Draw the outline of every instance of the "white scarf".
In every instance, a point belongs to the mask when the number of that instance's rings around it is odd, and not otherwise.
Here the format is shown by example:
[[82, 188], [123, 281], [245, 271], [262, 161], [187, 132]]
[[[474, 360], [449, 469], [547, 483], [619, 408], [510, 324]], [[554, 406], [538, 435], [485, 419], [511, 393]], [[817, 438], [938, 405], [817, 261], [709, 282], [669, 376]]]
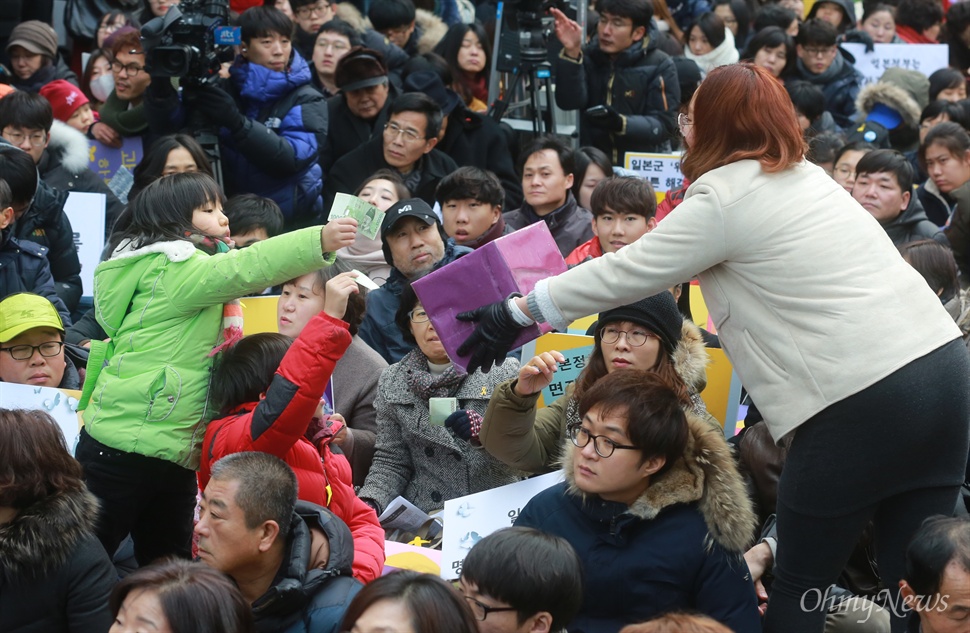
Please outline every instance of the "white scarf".
[[701, 55], [694, 55], [690, 50], [689, 46], [685, 47], [684, 56], [696, 62], [700, 69], [703, 78], [712, 70], [720, 66], [736, 63], [739, 61], [739, 53], [735, 47], [735, 40], [732, 32], [725, 26], [725, 39], [721, 44], [708, 53]]

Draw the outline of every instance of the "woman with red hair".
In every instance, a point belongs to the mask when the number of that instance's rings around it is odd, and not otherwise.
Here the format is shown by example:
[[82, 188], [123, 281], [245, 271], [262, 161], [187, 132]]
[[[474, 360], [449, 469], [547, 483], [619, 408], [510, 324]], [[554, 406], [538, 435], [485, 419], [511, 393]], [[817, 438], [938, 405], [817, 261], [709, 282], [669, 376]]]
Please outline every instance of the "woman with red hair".
[[[899, 256], [879, 225], [838, 184], [804, 158], [805, 147], [792, 104], [781, 84], [764, 68], [739, 63], [714, 69], [696, 92], [683, 125], [689, 148], [681, 167], [691, 183], [684, 200], [657, 228], [627, 247], [540, 282], [528, 297], [514, 297], [458, 316], [480, 324], [458, 352], [472, 355], [469, 371], [501, 361], [522, 327], [537, 319], [563, 331], [574, 319], [648, 296], [697, 275], [721, 341], [776, 441], [794, 435], [777, 494], [778, 544], [773, 591], [764, 626], [769, 633], [823, 631], [827, 588], [834, 582], [869, 519], [875, 521], [880, 574], [886, 587], [895, 588], [903, 574], [905, 545], [925, 516], [952, 513], [965, 472], [970, 444], [970, 362], [958, 330], [937, 297]], [[902, 613], [893, 622], [893, 631], [905, 630]]]

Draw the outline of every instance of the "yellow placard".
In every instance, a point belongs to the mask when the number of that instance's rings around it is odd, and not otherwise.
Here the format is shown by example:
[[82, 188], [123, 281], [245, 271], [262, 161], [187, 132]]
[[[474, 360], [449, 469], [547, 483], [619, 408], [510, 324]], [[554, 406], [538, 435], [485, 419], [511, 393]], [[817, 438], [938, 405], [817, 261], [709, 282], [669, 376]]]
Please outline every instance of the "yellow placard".
[[552, 384], [541, 392], [537, 406], [541, 408], [547, 406], [551, 402], [565, 393], [566, 386], [574, 381], [585, 367], [589, 350], [593, 344], [594, 340], [592, 336], [572, 334], [548, 333], [523, 346], [522, 363], [528, 362], [531, 358], [544, 352], [559, 351], [566, 357], [566, 362], [560, 365], [554, 375]]
[[244, 323], [243, 332], [246, 336], [258, 333], [270, 332], [274, 333], [278, 331], [277, 322], [277, 306], [279, 299], [278, 295], [247, 297], [240, 300], [242, 307]]

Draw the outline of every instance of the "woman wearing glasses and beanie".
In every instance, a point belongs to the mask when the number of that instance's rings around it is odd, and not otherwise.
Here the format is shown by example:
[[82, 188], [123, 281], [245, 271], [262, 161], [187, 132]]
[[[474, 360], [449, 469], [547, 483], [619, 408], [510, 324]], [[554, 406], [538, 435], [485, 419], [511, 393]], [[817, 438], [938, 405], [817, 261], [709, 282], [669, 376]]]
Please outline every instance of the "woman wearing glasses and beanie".
[[741, 554], [753, 535], [755, 519], [743, 482], [721, 430], [683, 409], [690, 402], [658, 372], [622, 369], [600, 378], [580, 395], [577, 411], [580, 421], [569, 424], [562, 451], [564, 481], [538, 494], [524, 507], [514, 525], [536, 528], [568, 540], [582, 560], [584, 581], [582, 606], [569, 630], [604, 633], [669, 612], [689, 609], [715, 618], [736, 633], [761, 633], [761, 624], [752, 583]]
[[[777, 507], [779, 543], [774, 569], [775, 581], [765, 623], [767, 633], [822, 632], [826, 610], [801, 608], [804, 595], [823, 595], [838, 576], [869, 519], [875, 520], [880, 575], [895, 600], [904, 570], [906, 544], [926, 516], [952, 513], [966, 474], [970, 433], [970, 362], [959, 329], [922, 277], [907, 265], [877, 222], [820, 168], [804, 161], [805, 145], [786, 91], [767, 70], [747, 63], [715, 68], [691, 99], [688, 147], [681, 168], [692, 183], [682, 203], [656, 229], [625, 248], [538, 283], [529, 297], [498, 302], [459, 317], [481, 322], [459, 353], [472, 353], [472, 369], [502, 358], [523, 324], [534, 318], [561, 329], [578, 317], [632, 301], [697, 274], [720, 340], [743, 383], [760, 408], [774, 441], [793, 438], [779, 486]], [[905, 618], [894, 615], [893, 632], [905, 631]]]
[[540, 392], [554, 381], [556, 368], [563, 362], [577, 363], [557, 351], [547, 352], [533, 358], [521, 367], [517, 378], [500, 384], [489, 402], [480, 433], [481, 444], [494, 456], [512, 467], [531, 473], [548, 472], [559, 467], [567, 426], [580, 422], [578, 404], [583, 392], [604, 376], [625, 368], [659, 373], [689, 403], [685, 410], [719, 428], [718, 422], [708, 413], [699, 393], [706, 384], [706, 367], [709, 361], [699, 328], [681, 315], [672, 294], [667, 290], [640, 301], [603, 312], [594, 327], [594, 348], [576, 382], [568, 385], [563, 395], [540, 410], [537, 405]]
[[[382, 372], [374, 404], [378, 427], [373, 462], [358, 496], [381, 513], [399, 495], [426, 512], [442, 508], [446, 500], [512, 483], [523, 476], [485, 452], [477, 440], [478, 429], [489, 399], [500, 382], [512, 378], [518, 371], [518, 361], [508, 358], [487, 375], [480, 371], [468, 373], [450, 361], [427, 315], [410, 285], [405, 285], [395, 320], [406, 339], [417, 347]], [[454, 413], [439, 415], [438, 407], [452, 403]]]

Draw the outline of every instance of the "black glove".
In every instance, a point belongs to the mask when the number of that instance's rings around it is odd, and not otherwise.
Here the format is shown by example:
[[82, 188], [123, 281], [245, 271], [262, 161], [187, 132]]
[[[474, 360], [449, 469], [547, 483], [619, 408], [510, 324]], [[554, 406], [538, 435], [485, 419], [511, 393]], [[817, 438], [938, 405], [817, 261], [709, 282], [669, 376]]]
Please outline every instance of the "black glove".
[[216, 86], [206, 84], [193, 90], [190, 99], [190, 105], [212, 123], [226, 128], [233, 132], [242, 128], [246, 120], [240, 111], [236, 102], [225, 90]]
[[587, 118], [590, 125], [608, 130], [614, 132], [619, 132], [623, 130], [624, 126], [624, 117], [608, 105], [604, 105], [605, 113], [597, 116], [590, 115]]
[[852, 29], [854, 30], [847, 31], [843, 37], [843, 42], [854, 43], [860, 43], [865, 45], [865, 50], [868, 54], [874, 51], [874, 43], [871, 36], [866, 32], [860, 29]]
[[462, 344], [457, 351], [460, 356], [471, 354], [468, 370], [469, 374], [479, 369], [488, 374], [493, 365], [501, 364], [511, 348], [522, 327], [515, 322], [507, 306], [507, 299], [480, 307], [474, 310], [460, 313], [456, 318], [461, 321], [478, 323], [476, 329]]
[[472, 431], [471, 422], [467, 411], [462, 409], [454, 412], [447, 417], [444, 422], [444, 426], [451, 431], [456, 437], [468, 441], [472, 438]]

